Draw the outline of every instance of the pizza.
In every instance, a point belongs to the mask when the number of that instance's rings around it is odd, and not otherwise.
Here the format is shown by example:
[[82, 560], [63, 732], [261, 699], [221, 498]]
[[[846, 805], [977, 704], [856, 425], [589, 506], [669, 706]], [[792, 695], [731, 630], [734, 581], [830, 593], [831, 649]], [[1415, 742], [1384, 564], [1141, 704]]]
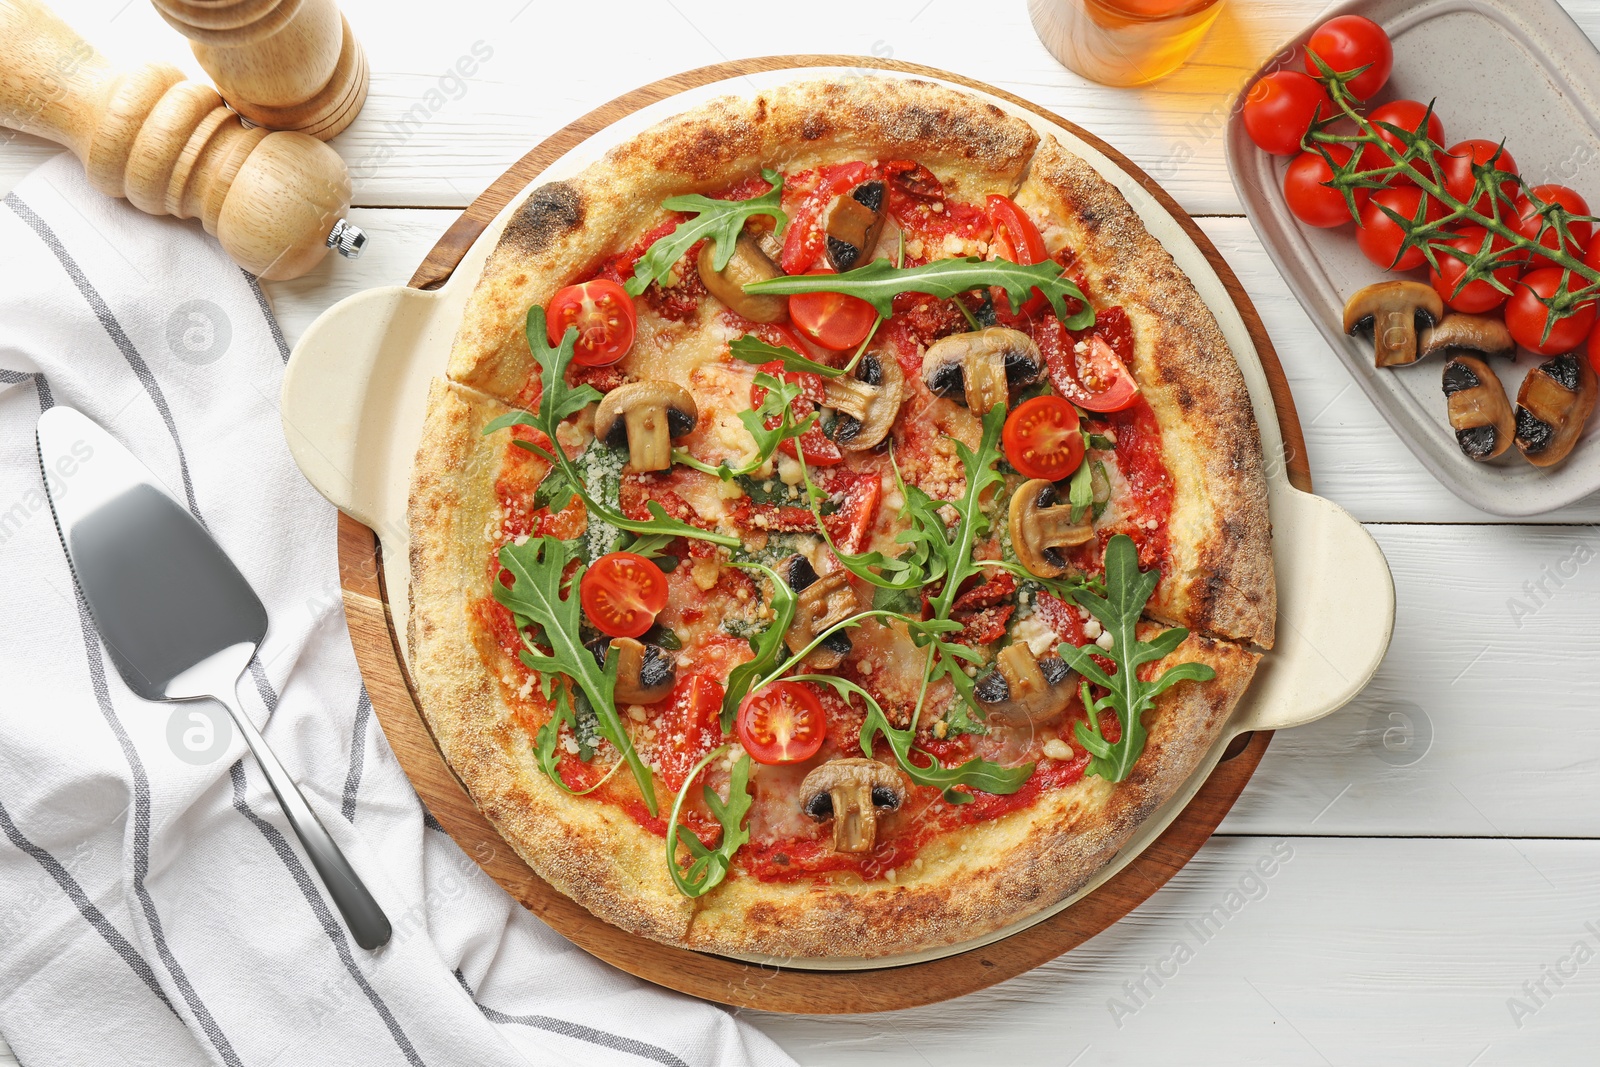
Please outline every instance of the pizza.
[[641, 133], [574, 177], [534, 188], [509, 219], [468, 302], [444, 377], [433, 382], [411, 489], [410, 663], [422, 711], [444, 756], [485, 816], [537, 873], [606, 921], [668, 944], [714, 952], [818, 959], [884, 957], [971, 940], [1027, 918], [1083, 888], [1203, 764], [1273, 639], [1276, 602], [1261, 443], [1243, 376], [1207, 305], [1115, 187], [1052, 136], [982, 100], [927, 82], [861, 76], [715, 100]]

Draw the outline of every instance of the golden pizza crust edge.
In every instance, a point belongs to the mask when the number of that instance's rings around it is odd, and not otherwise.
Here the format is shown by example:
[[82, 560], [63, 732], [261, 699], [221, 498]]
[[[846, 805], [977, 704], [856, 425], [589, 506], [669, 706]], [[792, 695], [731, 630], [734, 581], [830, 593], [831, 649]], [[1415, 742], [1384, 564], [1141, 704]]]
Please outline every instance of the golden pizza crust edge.
[[1151, 606], [1152, 614], [1193, 629], [1272, 648], [1277, 604], [1266, 482], [1259, 430], [1243, 375], [1213, 315], [1188, 278], [1119, 191], [1083, 159], [1047, 136], [1039, 145], [1018, 198], [1021, 205], [1038, 204], [1060, 225], [1098, 305], [1121, 305], [1133, 326], [1135, 343], [1133, 371], [1162, 428], [1164, 459], [1176, 485], [1170, 527], [1171, 565]]

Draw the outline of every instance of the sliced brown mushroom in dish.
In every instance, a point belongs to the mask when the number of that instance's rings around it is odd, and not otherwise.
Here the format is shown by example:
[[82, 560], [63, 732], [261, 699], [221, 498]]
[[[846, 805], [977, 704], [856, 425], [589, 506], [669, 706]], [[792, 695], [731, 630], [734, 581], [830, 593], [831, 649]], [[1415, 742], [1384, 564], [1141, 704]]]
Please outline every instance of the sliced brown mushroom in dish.
[[633, 638], [602, 638], [587, 645], [602, 667], [609, 648], [618, 652], [618, 666], [614, 697], [619, 704], [649, 704], [665, 699], [676, 684], [676, 665], [674, 657], [658, 645], [645, 643]]
[[1483, 357], [1515, 358], [1516, 344], [1503, 320], [1495, 317], [1453, 313], [1447, 315], [1435, 325], [1423, 330], [1419, 340], [1419, 359], [1461, 353], [1471, 353]]
[[1485, 461], [1499, 456], [1509, 448], [1515, 435], [1515, 427], [1512, 410], [1500, 380], [1482, 358], [1465, 352], [1458, 352], [1445, 363], [1442, 378], [1442, 388], [1447, 400], [1449, 420], [1461, 450], [1470, 459]]
[[827, 261], [835, 271], [842, 273], [867, 262], [876, 249], [885, 221], [886, 185], [877, 179], [864, 182], [848, 193], [837, 196], [828, 204], [823, 217]]
[[1067, 562], [1060, 549], [1085, 543], [1095, 537], [1090, 518], [1092, 509], [1085, 508], [1080, 516], [1074, 517], [1071, 505], [1062, 501], [1054, 483], [1044, 479], [1030, 479], [1016, 489], [1010, 501], [1008, 519], [1011, 542], [1018, 559], [1029, 572], [1040, 577], [1058, 577], [1067, 572]]
[[853, 375], [824, 380], [825, 405], [842, 413], [834, 428], [833, 437], [839, 448], [848, 451], [867, 451], [879, 445], [890, 432], [904, 397], [904, 376], [897, 359], [890, 355], [866, 352], [859, 361]]
[[802, 783], [800, 795], [804, 813], [818, 822], [833, 819], [833, 848], [837, 852], [854, 853], [871, 851], [876, 839], [876, 824], [879, 813], [898, 809], [905, 798], [904, 778], [898, 770], [875, 760], [857, 757], [830, 760], [808, 773]]
[[1443, 318], [1443, 302], [1431, 285], [1414, 281], [1389, 281], [1370, 285], [1356, 292], [1345, 306], [1343, 325], [1347, 334], [1367, 333], [1373, 337], [1376, 367], [1385, 367], [1409, 364], [1419, 359], [1418, 333], [1433, 326]]
[[624, 384], [606, 394], [596, 409], [594, 434], [610, 448], [628, 447], [632, 471], [644, 472], [668, 469], [672, 463], [672, 440], [692, 433], [698, 421], [698, 408], [692, 395], [683, 387], [671, 382], [652, 380]]
[[1062, 714], [1070, 704], [1074, 691], [1072, 670], [1056, 655], [1038, 659], [1026, 643], [1018, 642], [1007, 646], [998, 653], [993, 670], [977, 679], [973, 692], [989, 719], [1016, 726], [1041, 724]]
[[[797, 595], [794, 615], [785, 636], [785, 643], [792, 653], [798, 653], [831, 627], [854, 614], [857, 609], [857, 599], [847, 572], [841, 569], [821, 578], [804, 555], [793, 556], [781, 573]], [[828, 670], [836, 667], [854, 647], [847, 631], [839, 630], [828, 635], [804, 660], [805, 667], [815, 670]]]
[[931, 392], [967, 406], [976, 414], [983, 415], [997, 404], [1008, 404], [1010, 388], [1034, 383], [1044, 371], [1044, 360], [1035, 342], [1023, 332], [1003, 327], [990, 328], [947, 336], [937, 341], [925, 351], [922, 363], [922, 378]]
[[1574, 352], [1554, 357], [1529, 372], [1519, 390], [1515, 417], [1516, 445], [1530, 463], [1542, 467], [1557, 464], [1570, 453], [1596, 405], [1598, 388], [1595, 372], [1583, 355]]
[[715, 268], [716, 243], [707, 241], [702, 247], [697, 259], [698, 271], [708, 291], [739, 315], [754, 322], [773, 323], [782, 321], [788, 317], [787, 297], [750, 294], [743, 291], [745, 285], [782, 276], [783, 272], [762, 248], [760, 240], [746, 231], [738, 237], [728, 263], [720, 271]]

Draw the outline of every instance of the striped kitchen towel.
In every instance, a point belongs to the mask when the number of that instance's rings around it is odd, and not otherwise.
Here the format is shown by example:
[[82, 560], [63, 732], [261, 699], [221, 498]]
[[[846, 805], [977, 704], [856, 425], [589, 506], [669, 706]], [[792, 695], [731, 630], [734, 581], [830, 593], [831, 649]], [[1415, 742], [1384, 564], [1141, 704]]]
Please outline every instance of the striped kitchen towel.
[[[423, 809], [379, 730], [356, 669], [343, 618], [335, 554], [335, 512], [304, 481], [286, 451], [276, 403], [288, 349], [261, 288], [193, 224], [151, 217], [93, 191], [67, 156], [35, 171], [0, 205], [0, 836], [0, 1031], [24, 1065], [194, 1065], [764, 1065], [790, 1062], [766, 1036], [721, 1009], [643, 984], [594, 960], [533, 918], [483, 874]], [[235, 560], [269, 608], [270, 632], [241, 689], [247, 709], [395, 924], [392, 943], [372, 954], [350, 941], [236, 731], [188, 717], [195, 705], [156, 705], [136, 699], [111, 667], [75, 588], [48, 509], [33, 439], [38, 414], [56, 403], [78, 408], [106, 427], [172, 487]]]

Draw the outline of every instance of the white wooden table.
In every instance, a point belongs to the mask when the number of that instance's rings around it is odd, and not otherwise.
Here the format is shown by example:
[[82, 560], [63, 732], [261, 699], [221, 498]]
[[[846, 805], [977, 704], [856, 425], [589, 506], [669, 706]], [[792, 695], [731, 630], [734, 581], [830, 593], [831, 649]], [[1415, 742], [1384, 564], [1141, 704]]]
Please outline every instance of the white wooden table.
[[[1315, 0], [1232, 0], [1192, 64], [1152, 89], [1098, 88], [1063, 70], [1035, 39], [1021, 0], [979, 5], [958, 0], [824, 0], [778, 5], [635, 1], [603, 5], [504, 0], [441, 4], [345, 0], [344, 9], [367, 50], [374, 77], [364, 114], [333, 144], [353, 166], [357, 222], [372, 238], [361, 260], [330, 262], [305, 279], [267, 286], [291, 342], [333, 301], [369, 286], [402, 283], [460, 209], [534, 143], [593, 106], [662, 75], [734, 57], [803, 52], [861, 53], [922, 63], [976, 77], [1040, 103], [1105, 138], [1162, 182], [1218, 245], [1254, 298], [1286, 368], [1304, 427], [1317, 489], [1367, 522], [1394, 568], [1399, 608], [1393, 647], [1371, 688], [1351, 706], [1313, 726], [1279, 734], [1232, 815], [1190, 865], [1131, 916], [1064, 958], [984, 993], [923, 1010], [856, 1018], [755, 1016], [753, 1020], [806, 1064], [942, 1064], [1255, 1063], [1555, 1064], [1600, 1062], [1600, 496], [1531, 522], [1509, 523], [1463, 505], [1424, 471], [1369, 405], [1289, 294], [1243, 217], [1224, 165], [1221, 133], [1233, 93], [1251, 69], [1322, 9]], [[117, 61], [164, 59], [201, 74], [186, 47], [143, 0], [60, 0], [63, 16]], [[58, 149], [22, 136], [0, 147], [0, 193]], [[1566, 0], [1585, 32], [1600, 41], [1600, 0]], [[481, 41], [493, 51], [474, 77], [458, 81], [449, 69]], [[1600, 192], [1600, 166], [1571, 183]], [[1263, 879], [1256, 863], [1268, 856], [1289, 857]]]

